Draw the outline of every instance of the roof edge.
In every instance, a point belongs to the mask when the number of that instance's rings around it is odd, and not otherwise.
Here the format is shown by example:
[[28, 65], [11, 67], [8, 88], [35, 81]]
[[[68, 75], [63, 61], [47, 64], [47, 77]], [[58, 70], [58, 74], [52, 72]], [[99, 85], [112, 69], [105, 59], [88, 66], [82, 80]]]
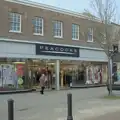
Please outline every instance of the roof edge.
[[43, 9], [48, 10], [55, 12], [57, 12], [68, 15], [77, 17], [89, 20], [97, 22], [100, 22], [100, 20], [92, 20], [87, 16], [83, 15], [82, 13], [76, 12], [69, 10], [57, 7], [49, 5], [43, 4], [44, 3], [34, 2], [30, 0], [6, 0], [4, 1], [15, 3], [24, 5], [34, 7]]

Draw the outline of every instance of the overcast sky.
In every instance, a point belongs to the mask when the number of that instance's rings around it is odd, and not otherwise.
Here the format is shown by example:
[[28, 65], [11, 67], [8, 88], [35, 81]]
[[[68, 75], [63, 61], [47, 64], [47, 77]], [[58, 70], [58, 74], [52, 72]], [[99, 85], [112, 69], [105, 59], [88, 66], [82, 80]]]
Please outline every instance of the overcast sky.
[[[79, 12], [83, 12], [85, 10], [83, 9], [90, 8], [90, 1], [92, 0], [31, 0], [34, 1], [46, 4], [58, 7], [67, 9]], [[119, 8], [118, 8], [118, 11], [120, 11], [120, 7], [119, 7], [120, 5], [120, 0], [116, 0], [116, 3]]]

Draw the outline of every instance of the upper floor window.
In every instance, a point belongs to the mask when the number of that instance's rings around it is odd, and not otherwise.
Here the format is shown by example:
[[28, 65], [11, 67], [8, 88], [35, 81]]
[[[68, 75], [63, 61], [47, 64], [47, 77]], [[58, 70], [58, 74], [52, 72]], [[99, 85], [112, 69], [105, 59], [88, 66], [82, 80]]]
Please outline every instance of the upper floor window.
[[13, 32], [21, 32], [21, 14], [17, 13], [11, 13], [10, 11], [9, 15], [10, 21], [10, 30], [8, 31]]
[[54, 25], [53, 28], [54, 26], [54, 32], [53, 30], [54, 34], [54, 37], [61, 38], [63, 37], [63, 23], [60, 21], [53, 21]]
[[44, 25], [43, 21], [44, 23], [43, 18], [39, 17], [35, 17], [34, 20], [34, 35], [42, 35], [43, 37], [44, 32], [43, 34], [44, 30]]
[[79, 40], [79, 25], [75, 24], [72, 24], [72, 40]]
[[93, 28], [88, 28], [88, 42], [93, 42]]

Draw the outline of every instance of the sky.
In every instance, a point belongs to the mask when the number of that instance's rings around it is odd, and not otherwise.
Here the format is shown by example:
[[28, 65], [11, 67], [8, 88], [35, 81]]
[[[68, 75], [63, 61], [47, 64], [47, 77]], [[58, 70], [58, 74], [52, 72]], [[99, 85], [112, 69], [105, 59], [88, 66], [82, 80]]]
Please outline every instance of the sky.
[[[66, 9], [78, 12], [83, 12], [85, 8], [86, 9], [90, 8], [90, 1], [92, 0], [31, 0], [33, 1], [42, 3], [54, 6]], [[118, 7], [118, 4], [120, 6], [120, 0], [115, 0], [117, 5], [118, 9], [118, 11], [120, 11], [120, 7]]]
[[54, 6], [66, 9], [78, 12], [81, 12], [85, 9], [83, 8], [88, 8], [89, 6], [89, 0], [31, 0], [33, 1], [42, 3]]

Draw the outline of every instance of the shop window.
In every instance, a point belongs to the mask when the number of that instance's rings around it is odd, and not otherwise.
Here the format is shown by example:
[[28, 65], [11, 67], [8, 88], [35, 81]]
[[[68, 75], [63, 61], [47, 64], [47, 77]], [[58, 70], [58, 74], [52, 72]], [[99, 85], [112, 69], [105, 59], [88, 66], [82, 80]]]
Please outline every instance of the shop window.
[[72, 24], [72, 40], [79, 40], [79, 25], [75, 24]]
[[59, 21], [53, 21], [54, 27], [53, 25], [54, 29], [53, 27], [54, 31], [54, 37], [61, 38], [63, 37], [63, 22]]
[[34, 33], [32, 34], [37, 35], [42, 35], [43, 37], [44, 33], [44, 22], [43, 18], [39, 17], [35, 17], [33, 21], [34, 26], [33, 24], [34, 27], [33, 30]]
[[3, 88], [5, 89], [3, 90], [11, 90], [19, 88], [25, 88], [23, 87], [29, 84], [25, 83], [25, 73], [26, 75], [25, 70], [25, 62], [20, 61], [25, 59], [21, 59], [7, 58], [0, 58], [0, 89]]
[[11, 12], [10, 11], [9, 16], [10, 22], [9, 20], [10, 24], [10, 28], [9, 32], [21, 32], [21, 14], [17, 13], [13, 13]]

